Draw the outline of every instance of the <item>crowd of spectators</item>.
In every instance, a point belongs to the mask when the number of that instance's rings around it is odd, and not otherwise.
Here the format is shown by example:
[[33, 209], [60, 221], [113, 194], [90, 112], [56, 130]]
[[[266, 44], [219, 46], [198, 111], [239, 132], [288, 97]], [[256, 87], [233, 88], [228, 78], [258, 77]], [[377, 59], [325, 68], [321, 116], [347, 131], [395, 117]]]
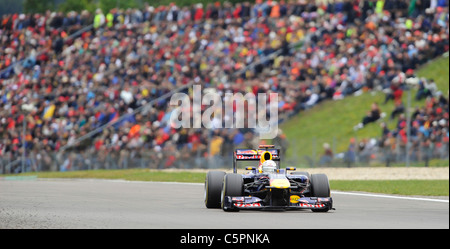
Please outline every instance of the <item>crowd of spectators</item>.
[[[365, 164], [369, 163], [374, 159], [388, 166], [396, 162], [405, 162], [407, 154], [411, 162], [424, 162], [428, 166], [432, 158], [445, 159], [449, 157], [449, 93], [446, 94], [439, 90], [434, 80], [416, 76], [410, 71], [403, 75], [403, 80], [394, 79], [390, 89], [385, 89], [386, 99], [384, 106], [391, 98], [394, 103], [394, 107], [388, 116], [385, 112], [381, 112], [380, 106], [376, 103], [372, 103], [370, 111], [362, 118], [362, 122], [353, 127], [355, 131], [361, 129], [369, 122], [378, 122], [381, 128], [381, 134], [379, 138], [373, 138], [371, 139], [363, 138], [357, 144], [353, 138], [347, 152], [343, 155], [344, 162], [348, 166], [358, 162]], [[425, 104], [416, 106], [414, 111], [410, 115], [410, 128], [409, 149], [408, 146], [408, 130], [407, 107], [404, 103], [403, 92], [408, 90], [416, 90], [415, 96], [409, 96], [419, 102], [419, 101], [425, 99]]]
[[[177, 161], [184, 160], [182, 165], [199, 166], [192, 157], [228, 156], [234, 146], [256, 146], [259, 142], [252, 129], [173, 129], [167, 121], [172, 109], [168, 104], [168, 99], [157, 101], [153, 106], [135, 114], [136, 109], [173, 90], [190, 83], [201, 84], [204, 89], [211, 89], [221, 94], [228, 92], [279, 93], [279, 111], [282, 117], [289, 117], [326, 99], [339, 100], [350, 94], [391, 88], [393, 79], [448, 51], [448, 3], [444, 1], [415, 1], [415, 6], [410, 6], [409, 1], [286, 1], [258, 0], [253, 4], [246, 2], [234, 4], [226, 3], [197, 4], [190, 7], [179, 7], [174, 4], [156, 7], [146, 5], [140, 9], [112, 9], [107, 14], [98, 10], [94, 13], [82, 12], [4, 15], [0, 20], [0, 157], [5, 158], [19, 158], [24, 142], [28, 154], [49, 162], [52, 153], [67, 145], [74, 145], [71, 149], [79, 152], [77, 157], [92, 153], [98, 158], [116, 155], [115, 167], [124, 167], [130, 158], [148, 158], [144, 166], [159, 168], [178, 167]], [[78, 144], [72, 144], [79, 138], [93, 130], [126, 114], [134, 114]], [[78, 36], [70, 36], [91, 23], [94, 27]], [[25, 142], [20, 134], [24, 118], [26, 122]], [[286, 147], [286, 138], [280, 133], [276, 140]]]
[[400, 113], [395, 128], [389, 129], [387, 124], [384, 122], [381, 123], [382, 133], [379, 145], [385, 158], [384, 159], [387, 166], [392, 162], [403, 161], [407, 153], [409, 156], [411, 161], [424, 161], [428, 164], [431, 159], [435, 158], [444, 159], [448, 158], [449, 152], [449, 97], [439, 91], [433, 95], [426, 98], [424, 106], [416, 107], [413, 113], [411, 113], [410, 134], [410, 145], [408, 149], [407, 144], [407, 118], [405, 113]]

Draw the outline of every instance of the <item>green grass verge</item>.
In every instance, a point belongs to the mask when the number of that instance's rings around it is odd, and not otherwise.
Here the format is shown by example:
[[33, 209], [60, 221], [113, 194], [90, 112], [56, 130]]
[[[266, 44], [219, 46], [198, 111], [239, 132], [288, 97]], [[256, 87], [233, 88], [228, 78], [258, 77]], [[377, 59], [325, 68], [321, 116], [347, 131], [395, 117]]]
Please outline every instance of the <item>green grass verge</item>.
[[[384, 120], [390, 129], [394, 129], [397, 123], [397, 119], [390, 121], [389, 116], [394, 109], [394, 103], [391, 101], [384, 105], [385, 94], [380, 92], [368, 92], [358, 96], [350, 96], [338, 101], [334, 101], [328, 100], [321, 103], [309, 110], [301, 112], [296, 116], [281, 125], [280, 127], [286, 135], [290, 143], [290, 147], [287, 151], [287, 156], [296, 158], [299, 163], [298, 167], [307, 167], [305, 156], [315, 159], [317, 164], [320, 157], [323, 153], [323, 143], [329, 143], [335, 154], [345, 152], [348, 148], [350, 139], [354, 138], [358, 141], [362, 139], [379, 138], [381, 134], [380, 122], [369, 124], [362, 129], [354, 132], [353, 127], [360, 122], [370, 108], [371, 103], [377, 102], [382, 110], [387, 116]], [[446, 96], [449, 89], [449, 57], [441, 57], [425, 65], [415, 73], [420, 77], [424, 77], [430, 79], [434, 79], [439, 89]], [[425, 100], [416, 101], [415, 97], [417, 90], [412, 90], [411, 95], [411, 108], [424, 105]], [[440, 162], [436, 162], [436, 166], [448, 166], [448, 160]], [[403, 93], [403, 100], [406, 106], [407, 100], [407, 93]], [[423, 162], [418, 166], [424, 166]]]
[[360, 191], [377, 193], [388, 194], [408, 195], [431, 196], [449, 196], [449, 180], [351, 180], [353, 181], [345, 180], [330, 180], [330, 187], [332, 190], [351, 191]]
[[[133, 181], [178, 182], [203, 183], [206, 175], [206, 172], [200, 172], [182, 171], [178, 172], [142, 169], [127, 169], [125, 170], [100, 170], [82, 171], [60, 172], [49, 172], [27, 173], [16, 175], [6, 175], [2, 177], [5, 180], [32, 180], [38, 178], [69, 178], [120, 179]], [[360, 191], [376, 193], [407, 195], [438, 196], [449, 196], [449, 180], [331, 180], [330, 185], [332, 190], [351, 191]]]
[[197, 183], [204, 182], [206, 174], [202, 172], [172, 171], [153, 170], [145, 169], [124, 169], [120, 170], [87, 170], [79, 171], [57, 172], [39, 172], [10, 175], [5, 175], [5, 179], [7, 179], [22, 176], [25, 180], [27, 176], [36, 176], [39, 178], [64, 178], [107, 179], [117, 179], [133, 181], [145, 181], [168, 182], [188, 182]]

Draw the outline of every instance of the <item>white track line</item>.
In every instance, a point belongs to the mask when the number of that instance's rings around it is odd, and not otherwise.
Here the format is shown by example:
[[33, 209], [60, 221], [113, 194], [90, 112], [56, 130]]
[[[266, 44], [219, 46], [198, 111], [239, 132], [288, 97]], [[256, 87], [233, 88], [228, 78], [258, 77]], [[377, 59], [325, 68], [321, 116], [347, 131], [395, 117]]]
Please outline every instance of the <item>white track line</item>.
[[330, 193], [335, 194], [349, 195], [362, 196], [373, 197], [382, 198], [401, 199], [409, 200], [426, 201], [438, 202], [449, 203], [449, 200], [439, 199], [424, 198], [418, 197], [395, 196], [391, 195], [372, 194], [368, 193], [345, 192], [337, 191], [333, 191]]

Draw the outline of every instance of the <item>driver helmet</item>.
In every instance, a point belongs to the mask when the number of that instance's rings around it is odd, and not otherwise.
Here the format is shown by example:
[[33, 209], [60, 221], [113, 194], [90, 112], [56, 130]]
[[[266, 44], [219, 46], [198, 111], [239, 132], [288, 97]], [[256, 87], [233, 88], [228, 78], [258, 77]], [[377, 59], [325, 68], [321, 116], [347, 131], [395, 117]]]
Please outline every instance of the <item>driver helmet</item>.
[[263, 173], [274, 173], [277, 167], [275, 162], [272, 160], [268, 160], [264, 162], [263, 161], [262, 168]]

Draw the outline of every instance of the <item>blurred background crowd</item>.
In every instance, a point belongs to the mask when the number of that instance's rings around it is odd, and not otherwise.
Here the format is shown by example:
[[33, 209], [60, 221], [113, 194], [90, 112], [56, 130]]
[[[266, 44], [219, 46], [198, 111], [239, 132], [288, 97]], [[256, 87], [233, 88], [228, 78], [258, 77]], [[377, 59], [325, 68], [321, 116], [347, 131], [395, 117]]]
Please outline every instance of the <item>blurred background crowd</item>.
[[[426, 98], [426, 104], [412, 113], [412, 144], [424, 149], [415, 157], [426, 157], [446, 149], [448, 154], [448, 92], [442, 92], [433, 85], [433, 80], [415, 76], [415, 69], [449, 50], [448, 1], [433, 0], [425, 1], [304, 1], [288, 1], [256, 0], [256, 2], [196, 4], [189, 7], [179, 7], [175, 4], [155, 7], [147, 4], [142, 8], [128, 9], [113, 9], [104, 13], [99, 8], [94, 12], [51, 12], [32, 14], [5, 14], [0, 19], [0, 155], [4, 165], [17, 161], [26, 152], [26, 170], [62, 170], [96, 168], [124, 168], [134, 166], [156, 168], [191, 168], [229, 165], [234, 147], [256, 147], [260, 142], [256, 131], [249, 129], [174, 129], [168, 121], [173, 108], [169, 104], [169, 99], [160, 97], [188, 84], [200, 84], [204, 90], [220, 93], [279, 93], [279, 113], [281, 122], [328, 99], [337, 100], [367, 91], [382, 91], [386, 93], [386, 101], [395, 101], [396, 108], [387, 118], [399, 118], [397, 129], [389, 130], [382, 122], [382, 135], [377, 149], [391, 151], [396, 141], [405, 142], [405, 105], [399, 100], [410, 80], [420, 90], [416, 98]], [[290, 144], [281, 130], [273, 142], [286, 150]], [[349, 165], [357, 159], [350, 148], [345, 157]], [[426, 150], [432, 142], [441, 150]], [[62, 147], [66, 152], [62, 158], [56, 154]], [[98, 129], [112, 121], [116, 123], [103, 129]], [[20, 167], [10, 167], [9, 171], [19, 171]], [[192, 95], [192, 91], [187, 87], [183, 92]], [[386, 161], [395, 160], [393, 154]]]

